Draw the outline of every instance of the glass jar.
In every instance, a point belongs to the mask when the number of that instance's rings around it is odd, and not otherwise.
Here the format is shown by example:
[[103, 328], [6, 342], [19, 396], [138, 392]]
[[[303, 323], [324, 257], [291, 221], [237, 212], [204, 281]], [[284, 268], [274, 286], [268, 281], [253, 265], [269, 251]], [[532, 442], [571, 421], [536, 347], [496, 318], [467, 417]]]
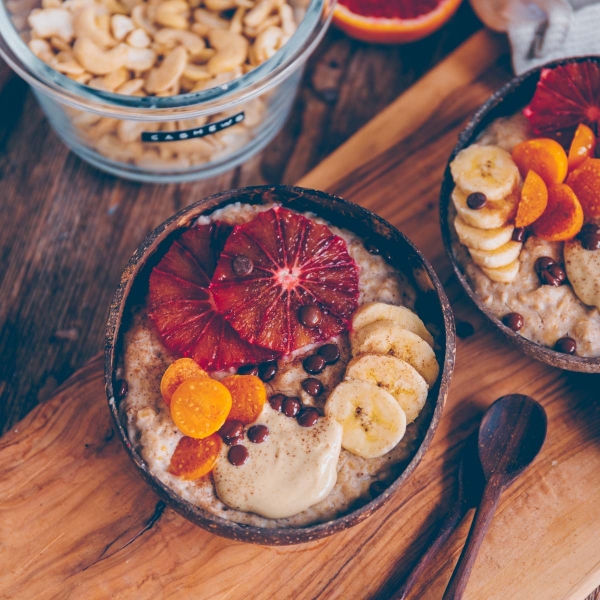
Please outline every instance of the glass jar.
[[74, 153], [101, 170], [132, 180], [161, 183], [186, 181], [213, 176], [239, 165], [268, 144], [282, 127], [290, 111], [302, 76], [303, 66], [323, 36], [330, 21], [335, 0], [289, 0], [295, 13], [302, 15], [296, 30], [282, 47], [263, 63], [230, 81], [226, 73], [216, 87], [170, 96], [136, 96], [99, 89], [76, 81], [45, 63], [30, 50], [20, 29], [25, 27], [27, 16], [40, 0], [8, 0], [0, 5], [0, 54], [17, 73], [31, 85], [38, 101], [57, 134]]

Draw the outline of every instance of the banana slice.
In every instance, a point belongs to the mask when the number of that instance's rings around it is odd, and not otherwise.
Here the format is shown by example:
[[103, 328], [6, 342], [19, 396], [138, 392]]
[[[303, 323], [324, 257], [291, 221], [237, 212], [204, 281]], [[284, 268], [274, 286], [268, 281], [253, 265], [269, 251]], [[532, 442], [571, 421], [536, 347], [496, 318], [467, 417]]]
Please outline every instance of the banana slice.
[[567, 277], [577, 297], [585, 304], [590, 306], [594, 306], [600, 309], [600, 251], [596, 250], [587, 250], [583, 248], [579, 240], [573, 239], [564, 243], [564, 258]]
[[489, 201], [501, 200], [510, 194], [518, 183], [520, 175], [518, 169], [509, 152], [497, 146], [473, 144], [460, 152], [450, 165], [451, 173], [456, 184], [467, 194], [478, 192], [484, 193]]
[[480, 267], [486, 276], [492, 281], [500, 283], [510, 283], [516, 279], [520, 269], [520, 260], [516, 260], [511, 263], [503, 267], [493, 269], [489, 269], [484, 267]]
[[485, 250], [479, 250], [468, 248], [473, 260], [477, 265], [490, 269], [495, 269], [506, 266], [518, 259], [522, 247], [522, 243], [513, 241], [509, 241], [498, 249], [489, 251]]
[[348, 365], [345, 375], [345, 379], [366, 381], [383, 389], [390, 393], [396, 400], [405, 413], [407, 425], [417, 418], [426, 402], [428, 393], [428, 386], [422, 376], [408, 363], [392, 356], [368, 355], [363, 355], [352, 360]]
[[390, 355], [407, 362], [416, 369], [430, 387], [435, 383], [439, 373], [439, 367], [433, 350], [423, 339], [390, 320], [382, 320], [371, 323], [351, 333], [352, 355], [356, 356], [367, 354]]
[[515, 217], [520, 199], [520, 193], [516, 190], [501, 200], [495, 201], [488, 201], [482, 208], [477, 210], [469, 208], [467, 204], [467, 199], [468, 195], [459, 188], [455, 187], [452, 193], [451, 198], [458, 214], [465, 223], [473, 227], [484, 229], [497, 229], [504, 226]]
[[508, 225], [495, 229], [481, 229], [467, 224], [464, 220], [457, 216], [454, 222], [455, 228], [461, 243], [470, 248], [482, 250], [494, 250], [499, 248], [511, 240], [514, 229], [514, 225]]
[[390, 320], [395, 322], [402, 327], [414, 333], [426, 341], [429, 345], [433, 347], [434, 341], [432, 336], [425, 326], [422, 320], [412, 311], [405, 307], [377, 302], [368, 302], [360, 306], [355, 313], [352, 322], [352, 328], [356, 330], [369, 324], [381, 320]]
[[342, 424], [342, 447], [352, 453], [365, 458], [374, 458], [382, 456], [394, 448], [403, 437], [406, 430], [406, 417], [404, 412], [391, 394], [373, 384], [358, 380], [342, 381], [332, 392], [325, 405], [325, 414]]

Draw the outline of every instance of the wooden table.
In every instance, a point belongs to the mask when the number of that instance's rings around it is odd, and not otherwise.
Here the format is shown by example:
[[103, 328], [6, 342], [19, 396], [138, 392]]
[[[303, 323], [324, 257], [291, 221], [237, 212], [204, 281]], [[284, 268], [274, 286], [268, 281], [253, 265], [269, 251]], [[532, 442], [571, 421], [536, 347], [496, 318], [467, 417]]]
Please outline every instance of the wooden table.
[[295, 182], [474, 31], [479, 25], [466, 4], [448, 26], [427, 40], [405, 47], [383, 48], [355, 43], [332, 29], [309, 64], [292, 117], [268, 149], [241, 168], [214, 179], [194, 184], [159, 186], [132, 184], [101, 174], [67, 152], [50, 129], [27, 88], [5, 65], [0, 66], [0, 117], [4, 122], [0, 132], [0, 186], [2, 213], [0, 280], [0, 357], [0, 431], [6, 431], [38, 403], [49, 397], [62, 382], [100, 350], [108, 304], [125, 261], [148, 231], [178, 209], [199, 198], [222, 189], [266, 182]]

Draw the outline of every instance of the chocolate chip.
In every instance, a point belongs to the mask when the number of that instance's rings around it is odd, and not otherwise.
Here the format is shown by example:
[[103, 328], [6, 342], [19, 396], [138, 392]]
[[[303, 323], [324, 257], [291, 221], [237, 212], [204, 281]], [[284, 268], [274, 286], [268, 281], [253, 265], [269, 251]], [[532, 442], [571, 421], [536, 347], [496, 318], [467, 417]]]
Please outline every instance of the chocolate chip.
[[585, 250], [592, 251], [600, 249], [600, 234], [596, 233], [587, 233], [583, 235], [582, 234], [581, 239], [582, 246]]
[[314, 375], [321, 373], [325, 368], [327, 363], [324, 357], [318, 354], [314, 354], [304, 359], [303, 363], [303, 367], [307, 373]]
[[253, 270], [253, 264], [252, 260], [248, 257], [243, 255], [238, 255], [233, 259], [232, 264], [232, 268], [235, 274], [241, 277], [249, 275]]
[[300, 412], [302, 405], [298, 398], [293, 397], [291, 398], [287, 398], [283, 401], [282, 408], [282, 412], [288, 417], [294, 417]]
[[373, 242], [369, 241], [365, 242], [365, 247], [368, 252], [373, 255], [378, 255], [380, 254], [380, 250], [378, 246], [376, 246]]
[[561, 283], [566, 280], [566, 273], [563, 268], [561, 268], [558, 264], [554, 264], [549, 266], [547, 270], [551, 275]]
[[340, 357], [340, 352], [338, 347], [336, 344], [330, 343], [331, 344], [326, 344], [320, 347], [317, 353], [324, 358], [327, 365], [331, 365], [336, 364]]
[[117, 399], [123, 399], [128, 393], [128, 384], [126, 380], [125, 379], [121, 379], [116, 381]]
[[278, 368], [277, 363], [273, 361], [274, 362], [270, 362], [264, 363], [259, 366], [259, 371], [258, 375], [263, 382], [268, 382], [274, 377], [277, 372]]
[[250, 441], [257, 444], [265, 441], [269, 436], [269, 430], [267, 426], [261, 424], [249, 427], [247, 434]]
[[249, 457], [249, 453], [246, 447], [242, 445], [235, 445], [230, 448], [228, 452], [228, 459], [231, 464], [235, 466], [241, 466], [247, 461]]
[[318, 379], [314, 378], [308, 378], [303, 380], [301, 385], [304, 390], [311, 396], [315, 397], [321, 394], [323, 390], [323, 385]]
[[297, 420], [298, 424], [304, 427], [311, 427], [317, 423], [319, 416], [318, 412], [315, 408], [311, 407], [307, 407], [302, 409], [298, 415]]
[[576, 341], [572, 338], [567, 336], [559, 339], [556, 343], [554, 349], [558, 352], [566, 354], [572, 355], [576, 353], [577, 346]]
[[231, 446], [238, 444], [241, 439], [243, 435], [244, 429], [243, 423], [237, 420], [232, 420], [226, 422], [220, 429], [218, 432], [223, 441], [227, 444]]
[[308, 328], [312, 328], [316, 327], [321, 323], [323, 315], [319, 307], [313, 304], [300, 307], [298, 311], [298, 317], [301, 324]]
[[504, 316], [502, 320], [504, 324], [515, 332], [521, 329], [524, 323], [524, 319], [522, 315], [516, 312], [512, 312]]
[[456, 324], [456, 333], [459, 338], [464, 339], [472, 336], [475, 332], [474, 326], [470, 323], [465, 321], [461, 321]]
[[535, 268], [539, 275], [540, 274], [550, 266], [556, 264], [553, 258], [544, 256], [537, 259], [535, 264]]
[[287, 397], [283, 394], [274, 394], [269, 400], [270, 406], [275, 410], [279, 412], [283, 411], [282, 410], [282, 405], [286, 398]]
[[560, 280], [552, 275], [549, 270], [544, 270], [540, 272], [540, 277], [542, 284], [549, 285], [557, 288], [561, 284]]
[[581, 241], [583, 248], [591, 251], [600, 249], [600, 226], [594, 223], [586, 223], [583, 227], [578, 237]]
[[384, 482], [377, 480], [372, 483], [369, 488], [370, 493], [373, 498], [374, 498], [382, 494], [387, 488], [388, 487]]
[[486, 195], [480, 192], [476, 192], [469, 194], [466, 201], [469, 208], [474, 210], [478, 210], [484, 207], [487, 201]]
[[243, 365], [238, 368], [237, 373], [241, 375], [249, 375], [258, 376], [259, 374], [259, 369], [257, 365]]
[[523, 227], [515, 227], [515, 228], [512, 235], [512, 241], [519, 242], [523, 243], [525, 241], [526, 233], [526, 229]]

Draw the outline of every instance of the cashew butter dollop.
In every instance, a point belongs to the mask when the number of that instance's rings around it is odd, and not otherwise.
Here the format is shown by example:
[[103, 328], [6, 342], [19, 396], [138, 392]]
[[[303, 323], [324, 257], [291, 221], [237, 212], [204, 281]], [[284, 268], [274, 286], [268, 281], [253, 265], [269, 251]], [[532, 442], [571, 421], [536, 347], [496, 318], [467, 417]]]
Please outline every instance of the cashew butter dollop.
[[216, 493], [223, 502], [232, 508], [274, 519], [290, 517], [303, 511], [325, 498], [336, 484], [338, 459], [341, 450], [342, 426], [331, 418], [321, 417], [313, 427], [301, 427], [296, 420], [276, 411], [267, 403], [255, 424], [265, 424], [269, 430], [269, 437], [262, 443], [254, 444], [245, 437], [242, 443], [249, 449], [249, 457], [246, 463], [240, 466], [234, 466], [227, 459], [228, 446], [224, 446], [213, 472]]

